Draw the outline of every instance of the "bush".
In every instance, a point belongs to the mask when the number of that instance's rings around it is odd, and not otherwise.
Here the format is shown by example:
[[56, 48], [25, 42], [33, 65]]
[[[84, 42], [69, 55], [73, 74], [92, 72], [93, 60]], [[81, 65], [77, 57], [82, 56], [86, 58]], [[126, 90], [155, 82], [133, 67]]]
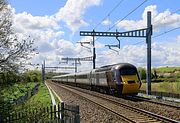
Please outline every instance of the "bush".
[[146, 78], [146, 70], [144, 68], [140, 67], [138, 69], [140, 76], [141, 80], [145, 80]]
[[32, 71], [28, 71], [22, 74], [22, 79], [23, 77], [25, 81], [28, 82], [38, 82], [42, 81], [42, 75], [40, 71], [34, 70], [30, 70]]

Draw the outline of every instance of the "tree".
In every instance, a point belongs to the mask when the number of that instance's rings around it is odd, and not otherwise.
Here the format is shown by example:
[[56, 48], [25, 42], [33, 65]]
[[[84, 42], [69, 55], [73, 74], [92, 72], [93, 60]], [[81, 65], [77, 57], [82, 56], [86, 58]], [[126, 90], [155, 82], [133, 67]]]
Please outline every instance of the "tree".
[[42, 77], [41, 71], [35, 70], [31, 70], [29, 71], [24, 72], [26, 73], [22, 73], [24, 74], [20, 76], [23, 78], [23, 81], [28, 82], [41, 82], [42, 80], [41, 76]]
[[17, 35], [13, 30], [12, 25], [13, 21], [11, 8], [8, 5], [7, 1], [3, 0], [0, 0], [0, 72], [5, 71], [16, 71], [21, 67], [22, 67], [26, 60], [30, 59], [34, 53], [35, 52], [35, 48], [33, 48], [34, 41], [30, 36], [23, 38], [25, 39], [20, 39]]
[[157, 79], [158, 77], [157, 71], [154, 67], [152, 73], [152, 79]]
[[141, 80], [145, 80], [146, 78], [146, 70], [143, 68], [139, 67], [138, 70], [139, 71]]

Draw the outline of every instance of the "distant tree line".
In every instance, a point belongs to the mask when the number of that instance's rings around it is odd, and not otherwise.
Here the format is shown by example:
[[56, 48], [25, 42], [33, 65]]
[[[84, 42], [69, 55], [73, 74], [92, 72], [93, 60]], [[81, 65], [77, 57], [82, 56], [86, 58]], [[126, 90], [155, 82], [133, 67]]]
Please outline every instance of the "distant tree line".
[[11, 71], [10, 73], [9, 71], [0, 73], [0, 83], [1, 85], [4, 84], [2, 85], [7, 84], [12, 84], [20, 82], [41, 82], [42, 80], [42, 76], [41, 71], [35, 70], [29, 70], [31, 71], [27, 71], [22, 73], [16, 73]]
[[[138, 68], [138, 69], [141, 80], [146, 80], [146, 69], [141, 67]], [[157, 71], [154, 67], [151, 71], [151, 79], [157, 79], [158, 77]]]

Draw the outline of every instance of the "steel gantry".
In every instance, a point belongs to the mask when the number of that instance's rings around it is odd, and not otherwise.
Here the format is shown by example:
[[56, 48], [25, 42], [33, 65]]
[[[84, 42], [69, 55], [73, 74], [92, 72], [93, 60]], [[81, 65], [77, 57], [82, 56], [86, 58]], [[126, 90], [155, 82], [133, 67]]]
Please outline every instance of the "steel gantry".
[[147, 94], [150, 94], [151, 92], [151, 40], [152, 30], [151, 17], [151, 13], [149, 10], [147, 13], [147, 28], [139, 29], [130, 31], [122, 32], [117, 32], [119, 31], [113, 32], [96, 32], [95, 30], [91, 31], [80, 31], [80, 36], [92, 36], [93, 38], [93, 69], [95, 69], [95, 61], [96, 57], [95, 48], [95, 36], [106, 37], [116, 37], [117, 40], [119, 36], [120, 37], [127, 37], [142, 38], [146, 38], [147, 48], [147, 90], [146, 88]]
[[53, 67], [54, 66], [50, 67], [46, 66], [45, 64], [45, 60], [44, 59], [42, 66], [42, 79], [44, 83], [46, 76], [46, 69], [53, 69], [51, 68], [56, 69], [75, 69], [75, 67], [65, 67], [67, 66], [61, 67], [57, 67], [55, 66]]
[[80, 64], [80, 61], [92, 61], [93, 59], [93, 57], [89, 57], [79, 58], [71, 58], [68, 57], [60, 59], [62, 60], [66, 60], [67, 64], [69, 60], [70, 61], [74, 61], [75, 68], [75, 72], [77, 72], [77, 64]]

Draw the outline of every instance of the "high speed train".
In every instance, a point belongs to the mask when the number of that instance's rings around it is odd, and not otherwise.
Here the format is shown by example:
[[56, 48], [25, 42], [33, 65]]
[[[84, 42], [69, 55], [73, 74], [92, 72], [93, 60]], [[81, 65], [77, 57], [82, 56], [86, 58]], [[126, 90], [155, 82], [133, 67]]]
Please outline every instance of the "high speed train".
[[127, 63], [118, 63], [120, 64], [116, 64], [104, 66], [97, 69], [93, 69], [92, 71], [87, 72], [83, 72], [71, 74], [68, 74], [57, 76], [52, 77], [52, 81], [55, 82], [66, 84], [83, 88], [93, 90], [111, 94], [124, 95], [136, 95], [138, 92], [141, 86], [141, 82], [137, 69], [134, 65]]

